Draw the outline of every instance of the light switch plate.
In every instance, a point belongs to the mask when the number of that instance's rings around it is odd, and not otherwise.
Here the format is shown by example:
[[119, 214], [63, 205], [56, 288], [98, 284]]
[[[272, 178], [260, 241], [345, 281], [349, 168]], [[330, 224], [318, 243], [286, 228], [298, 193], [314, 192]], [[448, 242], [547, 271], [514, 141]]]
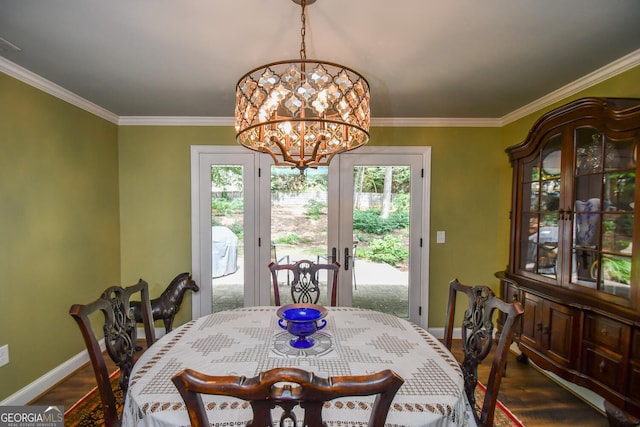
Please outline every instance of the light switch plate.
[[436, 238], [436, 243], [445, 243], [445, 231], [437, 231]]
[[8, 365], [9, 361], [9, 355], [8, 344], [5, 345], [0, 347], [0, 366]]

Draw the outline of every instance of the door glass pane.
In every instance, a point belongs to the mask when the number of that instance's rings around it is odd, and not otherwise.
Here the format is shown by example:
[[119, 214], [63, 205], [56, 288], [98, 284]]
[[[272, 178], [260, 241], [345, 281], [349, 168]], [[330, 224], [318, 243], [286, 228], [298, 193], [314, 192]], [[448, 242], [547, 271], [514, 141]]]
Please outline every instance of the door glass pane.
[[576, 166], [573, 226], [572, 273], [571, 277], [572, 283], [620, 296], [629, 297], [631, 282], [631, 254], [632, 250], [635, 190], [636, 146], [634, 139], [613, 140], [594, 128], [584, 127], [576, 130]]
[[[327, 214], [328, 192], [328, 167], [307, 168], [302, 176], [298, 170], [290, 167], [271, 166], [271, 243], [271, 261], [280, 264], [291, 264], [301, 260], [307, 260], [317, 263], [329, 263], [333, 261], [327, 248], [328, 219]], [[285, 271], [280, 271], [277, 276], [282, 285], [279, 290], [281, 305], [291, 304], [292, 300], [290, 292], [290, 278]], [[328, 305], [327, 294], [327, 272], [321, 271], [319, 279], [321, 291], [319, 305]], [[271, 303], [273, 303], [273, 288], [271, 294]]]
[[354, 172], [353, 241], [353, 257], [351, 266], [353, 279], [353, 306], [372, 309], [406, 318], [409, 312], [409, 272], [410, 186], [411, 168], [407, 166], [355, 166]]
[[593, 128], [580, 128], [576, 130], [576, 175], [584, 175], [602, 171], [603, 161], [603, 156], [602, 135]]
[[553, 279], [557, 279], [558, 235], [558, 227], [561, 181], [560, 176], [562, 135], [554, 135], [547, 142], [539, 157], [533, 159], [525, 165], [525, 173], [523, 181], [523, 212], [520, 235], [520, 256], [519, 265], [522, 270], [546, 276]]
[[575, 161], [576, 165], [574, 181], [574, 197], [572, 233], [573, 240], [572, 255], [572, 274], [571, 278], [573, 283], [594, 289], [598, 288], [598, 272], [597, 267], [600, 244], [600, 228], [602, 207], [601, 200], [602, 190], [603, 152], [602, 135], [593, 127], [582, 127], [575, 130]]
[[243, 249], [244, 219], [243, 167], [239, 165], [212, 165], [211, 170], [211, 190], [212, 264], [212, 312], [242, 307], [244, 303], [244, 274]]

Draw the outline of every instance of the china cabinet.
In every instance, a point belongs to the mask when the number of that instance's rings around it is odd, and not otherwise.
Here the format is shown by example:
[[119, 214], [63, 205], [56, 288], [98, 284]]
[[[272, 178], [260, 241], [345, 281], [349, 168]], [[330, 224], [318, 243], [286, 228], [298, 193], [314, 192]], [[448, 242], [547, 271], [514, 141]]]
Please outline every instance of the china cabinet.
[[524, 142], [506, 149], [513, 168], [513, 180], [509, 262], [506, 271], [498, 273], [501, 283], [501, 295], [505, 300], [521, 300], [525, 310], [514, 338], [523, 354], [540, 366], [566, 379], [591, 389], [619, 408], [640, 417], [640, 270], [640, 257], [636, 248], [640, 248], [640, 219], [635, 213], [640, 194], [635, 188], [635, 178], [638, 171], [637, 154], [640, 137], [640, 99], [585, 98], [569, 103], [542, 116], [533, 126]]

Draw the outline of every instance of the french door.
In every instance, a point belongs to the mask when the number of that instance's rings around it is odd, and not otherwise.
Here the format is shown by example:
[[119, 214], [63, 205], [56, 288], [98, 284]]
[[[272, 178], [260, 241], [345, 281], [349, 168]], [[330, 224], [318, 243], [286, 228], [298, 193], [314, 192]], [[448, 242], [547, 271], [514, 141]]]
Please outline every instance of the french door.
[[257, 195], [256, 183], [257, 157], [235, 147], [191, 146], [192, 239], [192, 276], [201, 289], [192, 296], [192, 317], [196, 318], [219, 310], [213, 307], [214, 301], [223, 308], [231, 308], [255, 305], [257, 301], [255, 284], [258, 280], [257, 272], [254, 267], [258, 254], [254, 241], [258, 222], [256, 216], [251, 214], [256, 211]]
[[[354, 306], [374, 309], [405, 318], [426, 327], [428, 302], [428, 262], [430, 149], [426, 147], [366, 147], [339, 155], [337, 161], [332, 161], [329, 174], [340, 177], [329, 187], [331, 192], [339, 195], [335, 205], [336, 215], [330, 218], [330, 229], [335, 228], [339, 233], [330, 234], [330, 247], [337, 246], [341, 264], [352, 268], [341, 271], [338, 299], [339, 305]], [[363, 191], [363, 181], [384, 173], [383, 185], [389, 187], [376, 192]], [[358, 255], [364, 251], [365, 257]], [[381, 189], [368, 187], [368, 190]]]
[[[238, 147], [193, 146], [192, 155], [193, 275], [202, 290], [192, 296], [194, 317], [228, 308], [271, 304], [272, 284], [267, 265], [271, 262], [289, 263], [304, 259], [320, 262], [338, 261], [341, 265], [338, 292], [338, 305], [359, 306], [389, 312], [426, 326], [428, 285], [428, 183], [430, 160], [429, 147], [366, 147], [336, 156], [329, 167], [307, 170], [301, 179], [297, 170], [274, 166], [270, 157]], [[385, 197], [390, 218], [378, 219]], [[373, 220], [383, 228], [367, 226]], [[388, 183], [389, 191], [380, 192]], [[396, 226], [384, 229], [390, 222]]]

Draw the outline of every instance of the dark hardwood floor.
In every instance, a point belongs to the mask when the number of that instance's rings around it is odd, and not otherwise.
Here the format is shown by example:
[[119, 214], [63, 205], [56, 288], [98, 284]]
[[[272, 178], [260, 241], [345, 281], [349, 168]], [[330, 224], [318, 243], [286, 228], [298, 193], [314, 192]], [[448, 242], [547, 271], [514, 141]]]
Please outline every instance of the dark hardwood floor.
[[[499, 393], [499, 400], [527, 427], [542, 426], [605, 427], [609, 425], [606, 416], [555, 382], [531, 365], [517, 361], [516, 354], [510, 352], [508, 357], [506, 375], [503, 377]], [[486, 385], [490, 366], [491, 353], [478, 370], [479, 380]], [[453, 353], [459, 361], [463, 359], [461, 340], [456, 340], [453, 345]]]
[[[548, 378], [533, 367], [517, 361], [514, 354], [510, 353], [508, 361], [507, 374], [503, 379], [499, 395], [501, 401], [508, 408], [528, 427], [542, 426], [601, 427], [609, 426], [605, 416]], [[95, 378], [90, 365], [86, 364], [60, 383], [29, 404], [36, 405], [63, 405], [65, 410], [69, 408], [95, 386]], [[485, 376], [489, 373], [486, 364], [479, 369], [480, 380], [486, 384]], [[461, 355], [461, 348], [458, 340], [454, 345], [454, 354], [458, 359]], [[111, 372], [116, 369], [111, 363], [110, 368]]]
[[[81, 367], [47, 391], [29, 403], [31, 405], [43, 405], [47, 406], [54, 405], [62, 405], [66, 411], [93, 389], [96, 388], [97, 384], [93, 370], [89, 362]], [[105, 359], [110, 373], [114, 373], [117, 367], [105, 353]]]

